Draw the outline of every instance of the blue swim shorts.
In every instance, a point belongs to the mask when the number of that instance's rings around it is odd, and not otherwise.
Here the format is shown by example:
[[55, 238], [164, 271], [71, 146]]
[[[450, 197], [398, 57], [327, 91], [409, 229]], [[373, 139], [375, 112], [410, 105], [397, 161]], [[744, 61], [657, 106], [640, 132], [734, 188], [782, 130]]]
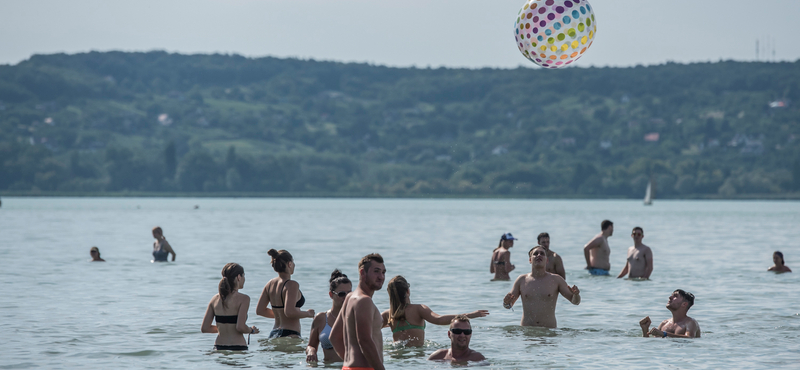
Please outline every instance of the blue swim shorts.
[[591, 275], [603, 275], [605, 276], [610, 275], [609, 272], [609, 270], [606, 270], [598, 268], [590, 268], [588, 270]]

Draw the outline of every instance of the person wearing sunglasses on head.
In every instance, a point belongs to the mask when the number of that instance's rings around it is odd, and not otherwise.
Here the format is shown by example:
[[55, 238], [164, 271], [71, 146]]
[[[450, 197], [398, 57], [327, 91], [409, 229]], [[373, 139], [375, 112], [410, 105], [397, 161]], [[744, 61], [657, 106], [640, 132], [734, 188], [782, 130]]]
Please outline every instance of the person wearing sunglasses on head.
[[504, 307], [510, 309], [518, 298], [522, 297], [523, 311], [520, 325], [553, 328], [557, 327], [555, 311], [558, 295], [560, 294], [574, 305], [579, 305], [581, 301], [580, 292], [577, 286], [570, 287], [561, 276], [546, 272], [547, 258], [546, 248], [537, 245], [529, 251], [530, 262], [532, 266], [532, 273], [520, 275], [515, 281], [512, 290], [504, 298]]
[[[420, 347], [424, 345], [426, 321], [438, 325], [447, 325], [458, 315], [440, 315], [432, 311], [428, 306], [421, 304], [410, 304], [410, 285], [404, 277], [398, 275], [391, 279], [386, 288], [390, 298], [390, 309], [382, 313], [384, 327], [391, 327], [394, 341], [403, 343], [409, 347]], [[487, 310], [478, 310], [464, 315], [469, 318], [483, 317], [489, 314]]]
[[627, 254], [627, 261], [625, 266], [618, 276], [618, 278], [622, 278], [627, 275], [632, 279], [649, 279], [650, 276], [653, 270], [653, 256], [651, 248], [643, 244], [642, 241], [644, 236], [642, 228], [637, 226], [633, 228], [631, 235], [634, 241], [634, 246], [629, 247]]
[[338, 269], [333, 271], [329, 280], [329, 296], [332, 300], [332, 308], [328, 311], [317, 314], [313, 321], [310, 331], [308, 344], [306, 350], [307, 357], [306, 358], [307, 362], [317, 362], [318, 358], [317, 354], [319, 345], [323, 347], [324, 361], [329, 362], [341, 362], [342, 360], [335, 351], [333, 345], [330, 340], [330, 332], [335, 321], [338, 316], [345, 298], [352, 291], [352, 283], [347, 276]]
[[470, 321], [466, 315], [457, 315], [451, 321], [448, 336], [451, 341], [451, 349], [440, 349], [431, 354], [428, 360], [435, 360], [456, 362], [463, 363], [471, 361], [484, 361], [485, 357], [480, 353], [469, 348], [472, 332]]
[[688, 310], [693, 306], [695, 298], [693, 294], [677, 288], [670, 296], [666, 308], [672, 312], [672, 318], [665, 320], [657, 327], [650, 329], [651, 319], [647, 316], [639, 322], [642, 332], [642, 337], [653, 337], [664, 338], [668, 337], [677, 338], [698, 338], [702, 335], [699, 325], [696, 320], [687, 315]]

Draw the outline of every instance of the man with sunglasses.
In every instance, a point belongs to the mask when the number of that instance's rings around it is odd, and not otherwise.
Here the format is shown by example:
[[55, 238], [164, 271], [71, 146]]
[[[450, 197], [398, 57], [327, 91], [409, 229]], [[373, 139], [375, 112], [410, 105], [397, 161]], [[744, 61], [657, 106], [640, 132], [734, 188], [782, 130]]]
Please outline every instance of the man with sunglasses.
[[669, 298], [666, 308], [670, 310], [673, 318], [665, 320], [657, 327], [650, 329], [651, 320], [648, 316], [639, 321], [642, 331], [643, 337], [653, 337], [664, 338], [668, 337], [675, 338], [698, 338], [702, 335], [699, 325], [696, 320], [687, 315], [689, 308], [693, 306], [695, 297], [692, 293], [677, 289], [672, 294]]
[[472, 332], [470, 321], [466, 315], [457, 315], [451, 322], [448, 336], [451, 341], [451, 349], [440, 349], [434, 352], [429, 358], [429, 360], [439, 360], [463, 363], [470, 361], [482, 361], [486, 359], [482, 354], [469, 348]]
[[511, 291], [504, 297], [504, 307], [511, 308], [518, 298], [522, 297], [523, 311], [520, 325], [553, 328], [557, 327], [555, 312], [558, 294], [560, 294], [574, 305], [579, 305], [581, 300], [579, 290], [577, 286], [570, 287], [561, 276], [546, 272], [547, 260], [547, 250], [541, 246], [536, 246], [529, 251], [529, 260], [532, 266], [532, 273], [521, 275], [517, 278]]
[[633, 228], [631, 235], [634, 241], [634, 245], [628, 249], [627, 256], [627, 261], [625, 266], [618, 276], [618, 278], [622, 278], [629, 274], [629, 278], [636, 279], [649, 279], [653, 269], [653, 257], [651, 248], [642, 243], [643, 237], [643, 229], [637, 226]]

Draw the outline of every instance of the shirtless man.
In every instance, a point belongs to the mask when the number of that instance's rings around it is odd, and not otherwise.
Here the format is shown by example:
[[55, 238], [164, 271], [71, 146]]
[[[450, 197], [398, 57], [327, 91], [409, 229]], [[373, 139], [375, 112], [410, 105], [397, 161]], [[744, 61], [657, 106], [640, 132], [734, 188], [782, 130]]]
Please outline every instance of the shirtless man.
[[653, 257], [651, 249], [642, 243], [643, 236], [643, 228], [636, 226], [638, 227], [633, 228], [631, 235], [634, 241], [634, 245], [628, 249], [627, 256], [627, 262], [625, 266], [618, 276], [619, 279], [629, 274], [629, 278], [649, 279], [653, 269]]
[[380, 312], [372, 300], [374, 292], [381, 289], [384, 281], [386, 271], [382, 257], [378, 254], [374, 253], [363, 257], [359, 263], [359, 283], [356, 289], [345, 298], [341, 310], [331, 330], [329, 338], [336, 352], [344, 361], [343, 370], [363, 370], [367, 369], [384, 370], [383, 359], [383, 341], [381, 331], [383, 320]]
[[556, 274], [560, 276], [565, 279], [565, 271], [563, 263], [561, 256], [554, 252], [550, 250], [550, 237], [548, 233], [544, 232], [538, 235], [537, 238], [538, 244], [546, 249], [547, 253], [547, 263], [546, 270], [547, 272]]
[[498, 247], [494, 249], [490, 263], [490, 272], [496, 274], [492, 281], [505, 281], [510, 280], [509, 273], [516, 268], [510, 261], [510, 250], [514, 245], [514, 240], [518, 240], [510, 233], [504, 233], [501, 237]]
[[610, 253], [610, 249], [607, 238], [613, 235], [613, 223], [607, 219], [601, 222], [601, 233], [598, 234], [585, 245], [584, 252], [587, 265], [586, 269], [589, 270], [590, 275], [609, 275], [610, 265], [609, 259]]
[[469, 318], [465, 315], [457, 315], [451, 320], [448, 336], [451, 341], [451, 349], [440, 349], [434, 352], [429, 358], [429, 360], [440, 360], [449, 361], [455, 363], [465, 363], [469, 361], [482, 361], [486, 359], [482, 354], [469, 348], [469, 344], [471, 339], [472, 330]]
[[555, 313], [557, 298], [559, 293], [573, 304], [578, 305], [581, 300], [577, 286], [569, 287], [565, 280], [558, 275], [546, 272], [547, 258], [547, 250], [541, 246], [537, 246], [529, 251], [529, 260], [532, 266], [532, 273], [521, 275], [517, 278], [511, 291], [504, 297], [504, 307], [511, 308], [518, 298], [522, 296], [523, 313], [520, 325], [525, 326], [533, 326], [551, 328], [557, 328], [557, 323]]
[[699, 325], [696, 320], [688, 316], [687, 312], [694, 302], [694, 295], [679, 289], [673, 292], [666, 307], [672, 312], [672, 318], [665, 320], [656, 328], [649, 329], [651, 322], [649, 316], [639, 321], [643, 337], [649, 337], [698, 338], [702, 335]]

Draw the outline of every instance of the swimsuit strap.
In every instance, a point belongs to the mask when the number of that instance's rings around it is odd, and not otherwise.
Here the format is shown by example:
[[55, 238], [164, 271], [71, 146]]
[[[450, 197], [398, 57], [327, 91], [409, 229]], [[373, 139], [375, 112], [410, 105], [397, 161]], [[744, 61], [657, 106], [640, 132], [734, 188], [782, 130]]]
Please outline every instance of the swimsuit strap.
[[413, 329], [419, 329], [424, 330], [426, 326], [426, 322], [423, 318], [423, 324], [421, 325], [412, 325], [406, 318], [405, 321], [406, 325], [398, 327], [397, 327], [391, 331], [394, 333], [399, 331], [403, 331]]

